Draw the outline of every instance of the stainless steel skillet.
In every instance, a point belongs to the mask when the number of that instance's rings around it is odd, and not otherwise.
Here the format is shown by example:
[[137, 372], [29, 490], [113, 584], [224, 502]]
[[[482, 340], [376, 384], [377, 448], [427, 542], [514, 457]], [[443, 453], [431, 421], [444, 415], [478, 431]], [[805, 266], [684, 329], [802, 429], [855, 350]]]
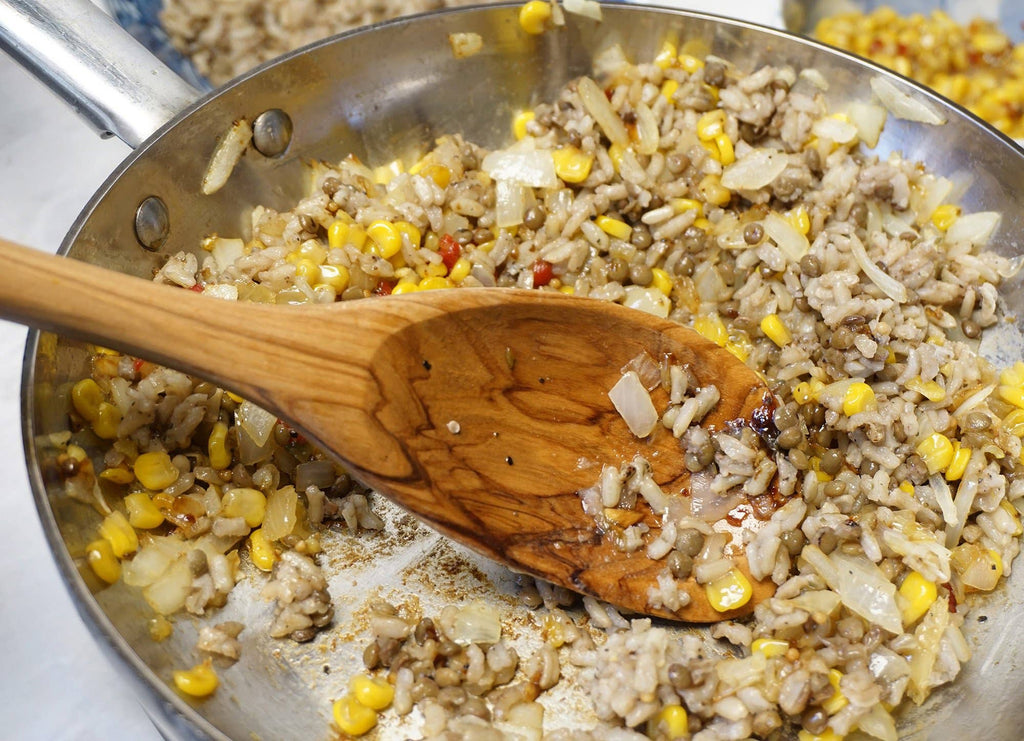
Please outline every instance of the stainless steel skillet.
[[[868, 78], [878, 71], [789, 36], [723, 20], [672, 11], [606, 6], [604, 24], [569, 16], [567, 28], [538, 38], [522, 35], [515, 20], [517, 5], [500, 8], [443, 13], [348, 35], [285, 58], [190, 106], [187, 88], [147, 125], [124, 128], [111, 117], [100, 125], [139, 147], [97, 194], [67, 238], [62, 250], [74, 256], [144, 276], [166, 254], [195, 247], [205, 234], [243, 231], [246, 212], [256, 203], [285, 208], [300, 197], [305, 185], [304, 164], [309, 158], [338, 159], [352, 151], [370, 162], [413, 151], [439, 134], [459, 131], [487, 145], [505, 141], [510, 112], [550, 95], [569, 78], [588, 71], [595, 52], [619, 41], [636, 60], [651, 56], [666, 36], [689, 40], [750, 68], [763, 61], [818, 68], [832, 83], [828, 95], [834, 101], [870, 98]], [[95, 513], [65, 499], [49, 474], [52, 455], [44, 436], [65, 426], [59, 414], [61, 389], [84, 368], [85, 349], [46, 335], [32, 335], [25, 367], [25, 433], [29, 468], [48, 538], [84, 617], [132, 676], [155, 719], [168, 738], [327, 737], [327, 699], [344, 685], [346, 663], [357, 657], [358, 623], [350, 620], [368, 585], [417, 591], [425, 604], [473, 594], [506, 605], [508, 577], [479, 562], [480, 577], [447, 577], [452, 590], [433, 588], [428, 555], [446, 551], [427, 533], [403, 543], [376, 547], [372, 558], [336, 565], [331, 587], [339, 606], [338, 629], [324, 649], [274, 655], [281, 644], [254, 638], [245, 645], [243, 662], [225, 676], [224, 692], [192, 709], [167, 687], [170, 670], [193, 663], [194, 626], [181, 619], [170, 642], [155, 645], [145, 633], [147, 609], [138, 595], [117, 587], [93, 594], [77, 569], [82, 547], [95, 531]], [[1010, 636], [1021, 627], [1009, 605], [1019, 591], [1016, 577], [986, 611], [987, 622], [970, 626], [976, 654], [965, 675], [951, 689], [940, 692], [906, 726], [907, 738], [954, 738], [972, 731], [998, 739], [1016, 738], [1023, 717], [1013, 676], [1019, 657]], [[881, 155], [896, 149], [925, 160], [966, 188], [963, 200], [967, 208], [1000, 210], [1006, 214], [997, 239], [1002, 252], [1018, 254], [1022, 220], [1014, 202], [1024, 183], [1020, 151], [958, 110], [943, 108], [949, 123], [939, 128], [891, 120], [878, 148]], [[249, 150], [223, 190], [212, 196], [199, 195], [199, 181], [218, 139], [239, 116], [253, 121], [275, 108], [288, 114], [293, 132], [286, 151], [273, 157]], [[165, 205], [169, 230], [158, 254], [141, 248], [135, 227], [152, 246], [160, 223], [137, 218], [139, 206], [152, 195]], [[454, 60], [446, 37], [452, 31], [475, 31], [486, 40], [480, 56]], [[261, 622], [268, 608], [242, 583], [230, 615]], [[25, 14], [37, 18], [50, 5], [75, 13], [67, 2], [0, 4], [4, 27]], [[412, 565], [429, 575], [405, 587], [387, 573], [397, 563]], [[95, 32], [83, 16], [73, 16], [72, 26], [95, 41]], [[117, 73], [147, 70], [139, 60], [112, 64]], [[1012, 307], [1021, 300], [1016, 284], [1006, 294]], [[111, 107], [118, 112], [134, 110], [124, 98]], [[182, 111], [154, 136], [149, 134], [177, 110]], [[466, 564], [465, 554], [454, 553], [449, 564]], [[96, 79], [72, 71], [69, 80]], [[165, 73], [144, 71], [143, 81]], [[582, 712], [566, 722], [587, 722]], [[274, 153], [272, 135], [264, 151]], [[104, 40], [104, 55], [114, 47]]]

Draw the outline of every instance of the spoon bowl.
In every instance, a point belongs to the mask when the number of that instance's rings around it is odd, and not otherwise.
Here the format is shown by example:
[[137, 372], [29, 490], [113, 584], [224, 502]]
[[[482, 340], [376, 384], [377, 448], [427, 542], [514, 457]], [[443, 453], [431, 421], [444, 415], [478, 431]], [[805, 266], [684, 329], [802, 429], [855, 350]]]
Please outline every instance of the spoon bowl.
[[[648, 595], [666, 566], [639, 551], [626, 553], [584, 508], [580, 492], [598, 483], [603, 465], [619, 466], [639, 455], [652, 462], [656, 482], [669, 492], [687, 494], [689, 476], [680, 442], [661, 424], [643, 440], [634, 435], [607, 395], [630, 361], [644, 354], [688, 366], [700, 385], [714, 384], [722, 397], [702, 424], [717, 429], [735, 420], [745, 423], [771, 399], [761, 379], [728, 351], [674, 322], [611, 303], [548, 292], [505, 289], [449, 289], [327, 305], [285, 307], [217, 300], [71, 260], [53, 257], [0, 240], [0, 255], [8, 266], [0, 280], [0, 316], [117, 349], [206, 378], [273, 412], [337, 459], [355, 476], [454, 539], [512, 568], [636, 612], [701, 623], [742, 615], [773, 590], [770, 582], [754, 583], [754, 598], [736, 610], [716, 611], [693, 578], [679, 582], [691, 597], [679, 610], [650, 606]], [[731, 555], [744, 572], [742, 531], [759, 525], [755, 517], [721, 520], [715, 528], [732, 536]]]

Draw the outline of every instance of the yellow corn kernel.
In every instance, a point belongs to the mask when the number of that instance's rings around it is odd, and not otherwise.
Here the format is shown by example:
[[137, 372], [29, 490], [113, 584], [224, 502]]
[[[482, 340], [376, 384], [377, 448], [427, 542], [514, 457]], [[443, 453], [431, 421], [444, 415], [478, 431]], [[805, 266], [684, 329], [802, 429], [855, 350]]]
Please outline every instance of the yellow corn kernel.
[[172, 635], [173, 631], [173, 624], [162, 615], [156, 615], [147, 621], [148, 634], [153, 641], [158, 643], [164, 641]]
[[1004, 570], [1004, 566], [1002, 558], [999, 552], [993, 549], [986, 549], [987, 553], [989, 556], [993, 565], [993, 569], [996, 573], [996, 580], [1002, 577]]
[[681, 68], [689, 74], [692, 74], [704, 67], [703, 61], [692, 55], [688, 54], [680, 54], [678, 60]]
[[447, 188], [451, 180], [452, 171], [444, 165], [434, 164], [426, 166], [422, 169], [421, 174], [431, 178], [438, 187], [442, 188]]
[[139, 542], [136, 532], [125, 516], [119, 511], [115, 510], [102, 521], [99, 527], [99, 533], [111, 546], [112, 551], [119, 559], [138, 550]]
[[961, 211], [960, 207], [952, 204], [943, 204], [936, 208], [931, 217], [931, 220], [938, 229], [944, 232], [948, 230], [960, 215]]
[[447, 278], [443, 276], [430, 276], [421, 280], [418, 285], [418, 290], [434, 290], [448, 288], [452, 287], [451, 281]]
[[260, 527], [264, 519], [267, 501], [265, 495], [257, 489], [243, 487], [227, 490], [222, 499], [222, 514], [227, 517], [242, 517], [250, 528]]
[[222, 421], [217, 421], [213, 426], [208, 441], [208, 451], [209, 463], [214, 469], [221, 470], [229, 468], [232, 462], [232, 457], [227, 444], [228, 425]]
[[940, 384], [935, 381], [924, 381], [920, 376], [916, 376], [906, 382], [907, 389], [920, 393], [930, 401], [937, 402], [943, 401], [946, 395], [945, 389]]
[[342, 248], [347, 242], [347, 238], [350, 226], [349, 223], [341, 219], [339, 219], [331, 223], [327, 230], [329, 246], [333, 249]]
[[1008, 432], [1013, 435], [1020, 437], [1024, 436], [1024, 409], [1017, 408], [1011, 411], [1002, 421], [1003, 428]]
[[422, 233], [416, 226], [406, 221], [396, 221], [394, 226], [402, 237], [407, 238], [412, 248], [417, 249], [420, 247], [422, 240]]
[[375, 220], [367, 227], [366, 232], [371, 242], [371, 248], [380, 256], [387, 259], [398, 253], [402, 246], [402, 235], [396, 225], [384, 220]]
[[919, 442], [915, 450], [928, 467], [929, 475], [945, 470], [953, 460], [954, 454], [954, 448], [952, 442], [944, 435], [940, 433], [933, 433]]
[[687, 711], [680, 704], [670, 704], [665, 706], [649, 721], [648, 730], [649, 734], [655, 738], [672, 740], [688, 738], [689, 734], [689, 727]]
[[810, 230], [810, 220], [808, 212], [804, 206], [800, 206], [786, 213], [785, 218], [788, 223], [794, 227], [797, 231], [806, 236]]
[[833, 695], [822, 703], [822, 708], [831, 715], [836, 713], [848, 704], [848, 700], [842, 693], [840, 687], [840, 681], [843, 676], [842, 672], [837, 669], [830, 669], [828, 673], [828, 679], [834, 691]]
[[917, 571], [912, 571], [904, 579], [898, 591], [902, 598], [900, 606], [904, 626], [910, 626], [923, 616], [937, 599], [938, 591], [935, 583], [927, 579]]
[[730, 341], [723, 347], [742, 362], [746, 362], [749, 357], [749, 347], [744, 344]]
[[210, 695], [218, 688], [219, 680], [210, 659], [206, 659], [202, 663], [198, 664], [187, 670], [175, 670], [172, 674], [174, 683], [178, 690], [187, 695], [194, 697], [205, 697]]
[[781, 319], [777, 314], [771, 314], [766, 316], [761, 320], [760, 325], [762, 332], [778, 346], [782, 347], [788, 344], [792, 341], [792, 336], [788, 329]]
[[817, 399], [812, 391], [811, 386], [808, 382], [799, 382], [793, 389], [793, 399], [799, 404], [806, 404]]
[[719, 154], [718, 160], [724, 165], [729, 165], [736, 161], [735, 153], [732, 140], [724, 132], [715, 137], [714, 141], [717, 147]]
[[705, 201], [716, 206], [725, 206], [731, 200], [732, 194], [728, 189], [721, 185], [719, 176], [711, 174], [707, 174], [698, 185], [698, 191], [703, 196]]
[[913, 495], [915, 492], [915, 486], [910, 482], [905, 480], [900, 483], [898, 488], [909, 495]]
[[972, 449], [961, 447], [959, 441], [954, 441], [953, 445], [954, 451], [952, 459], [944, 474], [947, 481], [956, 481], [961, 479], [965, 471], [972, 454]]
[[1012, 519], [1015, 525], [1014, 531], [1011, 534], [1016, 537], [1024, 534], [1024, 525], [1022, 525], [1019, 513], [1015, 507], [1009, 502], [1004, 500], [1000, 502], [1000, 506]]
[[655, 288], [665, 296], [670, 296], [673, 288], [673, 281], [668, 272], [661, 268], [652, 268], [652, 279], [651, 286]]
[[126, 496], [124, 502], [128, 512], [128, 521], [133, 527], [146, 530], [158, 527], [164, 522], [164, 516], [156, 506], [150, 497], [145, 492], [135, 492]]
[[334, 289], [336, 293], [340, 293], [348, 287], [350, 278], [349, 270], [344, 266], [338, 266], [326, 264], [320, 267], [320, 280], [322, 285], [327, 285]]
[[668, 100], [671, 101], [675, 93], [679, 88], [679, 82], [672, 79], [668, 79], [663, 82], [660, 93]]
[[132, 466], [136, 477], [142, 485], [151, 490], [162, 490], [174, 483], [180, 477], [180, 471], [174, 466], [169, 455], [161, 451], [140, 454]]
[[414, 292], [419, 290], [419, 286], [414, 282], [400, 281], [394, 288], [391, 293], [391, 295], [400, 295]]
[[242, 397], [230, 391], [225, 391], [226, 396], [237, 404], [241, 404], [244, 400]]
[[72, 387], [71, 396], [72, 405], [77, 413], [88, 422], [94, 422], [98, 419], [100, 406], [104, 401], [104, 393], [92, 378], [86, 378], [79, 381]]
[[720, 317], [716, 314], [703, 314], [694, 318], [694, 330], [707, 339], [724, 348], [729, 339], [728, 331]]
[[876, 401], [873, 389], [866, 382], [858, 381], [849, 386], [844, 396], [843, 403], [843, 411], [846, 416], [851, 416], [860, 412], [873, 410], [876, 406]]
[[677, 55], [678, 51], [676, 45], [671, 42], [666, 40], [662, 44], [660, 49], [654, 58], [653, 63], [663, 70], [673, 66], [677, 61]]
[[273, 545], [263, 532], [262, 528], [252, 530], [248, 538], [250, 558], [256, 567], [265, 572], [270, 572], [277, 559], [277, 554]]
[[843, 737], [838, 734], [830, 728], [827, 728], [819, 734], [814, 734], [806, 730], [802, 729], [798, 732], [798, 741], [842, 741]]
[[820, 469], [821, 458], [817, 456], [813, 456], [809, 460], [811, 470], [815, 473], [816, 477], [819, 482], [826, 483], [833, 480], [833, 476]]
[[708, 219], [703, 217], [698, 217], [692, 225], [706, 232], [710, 230], [712, 225]]
[[430, 263], [425, 267], [422, 277], [445, 277], [448, 273], [448, 269], [442, 261], [437, 261], [439, 262]]
[[625, 241], [630, 238], [632, 231], [632, 227], [625, 222], [605, 215], [596, 216], [595, 222], [597, 226], [610, 236]]
[[620, 144], [614, 143], [608, 147], [608, 154], [613, 164], [613, 168], [616, 172], [620, 172], [623, 157], [626, 150], [627, 149]]
[[535, 112], [530, 110], [526, 110], [518, 113], [513, 120], [513, 132], [517, 140], [521, 140], [527, 136], [527, 124], [535, 119]]
[[390, 705], [394, 697], [394, 688], [386, 679], [369, 677], [363, 673], [350, 678], [349, 687], [350, 693], [358, 702], [366, 707], [376, 710], [383, 710]]
[[699, 201], [695, 199], [685, 198], [671, 198], [669, 204], [675, 213], [683, 213], [689, 210], [695, 210], [698, 216], [703, 216], [703, 204]]
[[719, 612], [724, 612], [742, 607], [749, 601], [752, 595], [752, 586], [744, 574], [734, 568], [724, 575], [705, 585], [706, 596], [713, 609]]
[[472, 268], [472, 264], [466, 257], [460, 257], [451, 268], [448, 278], [452, 283], [461, 283], [470, 273]]
[[304, 279], [308, 285], [314, 285], [320, 281], [321, 271], [320, 267], [315, 261], [308, 259], [300, 259], [296, 264], [296, 277]]
[[998, 387], [998, 395], [1005, 401], [1019, 408], [1024, 408], [1024, 388], [1017, 386], [1008, 386], [1004, 385]]
[[580, 183], [586, 180], [590, 173], [593, 161], [593, 155], [585, 153], [573, 146], [566, 146], [553, 151], [552, 156], [554, 160], [556, 175], [566, 183]]
[[97, 577], [109, 584], [113, 584], [121, 577], [121, 564], [115, 555], [109, 542], [104, 539], [97, 539], [86, 546], [86, 560]]
[[126, 485], [132, 483], [135, 479], [134, 474], [126, 468], [119, 466], [105, 469], [98, 474], [100, 478], [113, 483], [121, 485]]
[[530, 0], [521, 7], [518, 18], [520, 26], [526, 33], [533, 35], [538, 35], [543, 33], [552, 14], [552, 11], [549, 3], [542, 0]]
[[116, 439], [119, 426], [122, 420], [122, 416], [120, 410], [112, 404], [104, 401], [100, 403], [97, 412], [97, 418], [93, 420], [92, 427], [94, 433], [102, 439], [109, 440]]
[[327, 250], [315, 239], [308, 239], [301, 244], [297, 251], [298, 255], [301, 259], [306, 259], [311, 261], [318, 265], [323, 264], [327, 257]]
[[1014, 365], [1001, 371], [999, 379], [1002, 385], [1013, 386], [1024, 386], [1024, 362], [1018, 360]]
[[[350, 736], [359, 736], [366, 733], [376, 726], [379, 717], [375, 710], [360, 703], [351, 695], [347, 695], [334, 702], [332, 712], [335, 723], [342, 732]], [[538, 3], [546, 6], [547, 4], [538, 0], [532, 0], [528, 5]]]
[[751, 645], [751, 649], [752, 653], [761, 653], [767, 658], [772, 658], [782, 656], [788, 652], [790, 645], [788, 641], [777, 639], [772, 639], [760, 638], [753, 641]]
[[701, 146], [706, 150], [711, 158], [717, 162], [721, 162], [722, 155], [714, 138], [706, 141], [700, 141]]
[[722, 109], [714, 109], [701, 115], [696, 124], [696, 132], [700, 140], [705, 142], [712, 141], [719, 135], [723, 133], [726, 119], [726, 112]]

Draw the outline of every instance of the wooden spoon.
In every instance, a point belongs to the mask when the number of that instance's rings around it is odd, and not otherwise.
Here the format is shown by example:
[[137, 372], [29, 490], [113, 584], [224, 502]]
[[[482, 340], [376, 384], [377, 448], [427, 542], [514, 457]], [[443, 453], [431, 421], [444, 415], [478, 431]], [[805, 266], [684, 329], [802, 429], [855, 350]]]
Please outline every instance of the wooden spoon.
[[[753, 581], [754, 597], [742, 608], [723, 613], [710, 608], [704, 589], [691, 579], [680, 584], [691, 594], [690, 604], [676, 612], [649, 607], [647, 595], [666, 563], [648, 559], [643, 549], [627, 555], [583, 512], [579, 491], [598, 482], [602, 464], [621, 465], [639, 453], [652, 462], [657, 482], [678, 493], [689, 484], [680, 445], [662, 425], [645, 441], [632, 435], [606, 395], [621, 376], [623, 366], [643, 352], [689, 364], [702, 384], [715, 383], [722, 398], [705, 422], [718, 427], [733, 419], [748, 420], [769, 396], [760, 378], [725, 350], [673, 322], [610, 303], [538, 291], [483, 289], [440, 290], [329, 305], [275, 306], [219, 300], [0, 241], [0, 316], [117, 349], [208, 379], [279, 415], [343, 464], [352, 474], [455, 540], [512, 568], [637, 612], [701, 623], [743, 615], [775, 589], [771, 583]], [[738, 523], [721, 520], [715, 528], [737, 533], [760, 524], [748, 516]], [[739, 536], [729, 547], [738, 565], [749, 576]]]

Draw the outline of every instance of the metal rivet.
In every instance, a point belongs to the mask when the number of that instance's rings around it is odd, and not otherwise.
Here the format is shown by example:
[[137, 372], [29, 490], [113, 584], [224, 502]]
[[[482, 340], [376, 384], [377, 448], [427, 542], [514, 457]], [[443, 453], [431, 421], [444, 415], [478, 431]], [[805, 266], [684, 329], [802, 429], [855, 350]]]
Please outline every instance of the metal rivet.
[[259, 115], [255, 120], [253, 126], [253, 145], [262, 154], [268, 157], [275, 157], [283, 154], [290, 144], [293, 128], [291, 119], [285, 112], [279, 109], [270, 109]]
[[141, 245], [147, 250], [158, 251], [164, 244], [170, 231], [169, 215], [165, 204], [159, 197], [151, 196], [143, 200], [136, 211], [134, 224], [136, 237]]

